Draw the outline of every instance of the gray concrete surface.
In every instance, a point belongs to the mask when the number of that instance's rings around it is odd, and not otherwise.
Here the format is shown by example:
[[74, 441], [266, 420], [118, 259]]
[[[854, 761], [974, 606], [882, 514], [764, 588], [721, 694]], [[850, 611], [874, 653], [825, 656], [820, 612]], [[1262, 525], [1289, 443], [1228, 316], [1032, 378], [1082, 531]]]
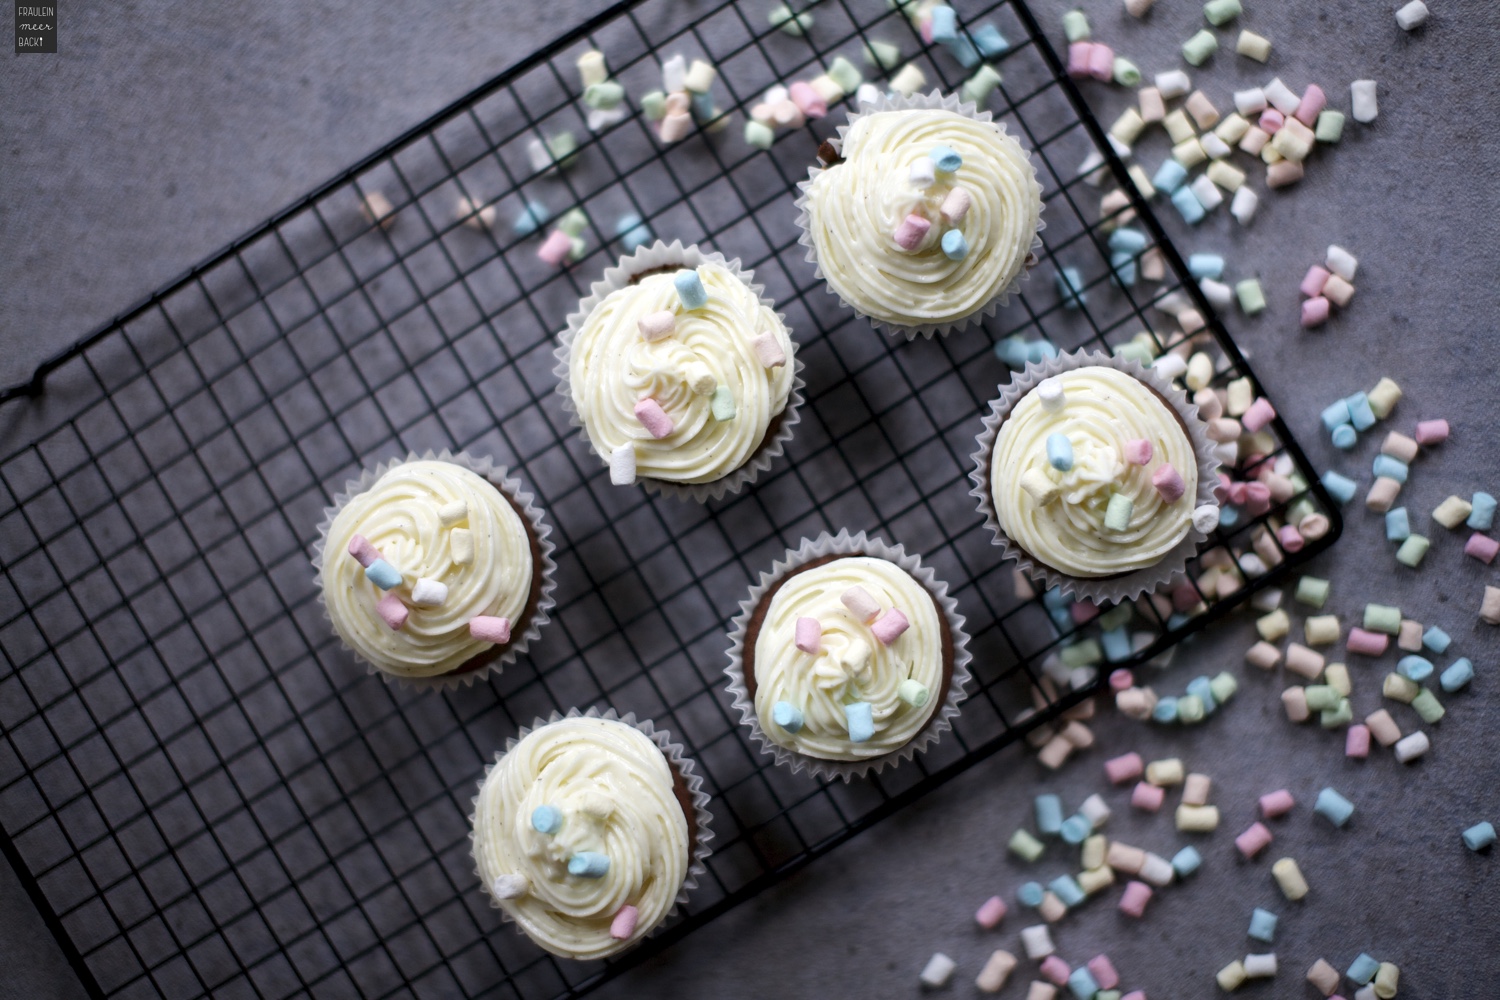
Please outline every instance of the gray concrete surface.
[[[1493, 738], [1500, 714], [1493, 688], [1500, 638], [1475, 616], [1482, 585], [1500, 575], [1461, 555], [1462, 538], [1431, 525], [1434, 548], [1420, 572], [1398, 571], [1378, 518], [1353, 505], [1345, 540], [1315, 568], [1335, 581], [1331, 607], [1349, 623], [1367, 600], [1382, 600], [1448, 630], [1481, 672], [1470, 693], [1450, 697], [1429, 757], [1407, 768], [1380, 752], [1363, 764], [1344, 760], [1340, 736], [1288, 725], [1279, 714], [1280, 678], [1245, 671], [1238, 656], [1252, 638], [1248, 617], [1193, 642], [1155, 682], [1166, 691], [1224, 667], [1242, 675], [1241, 695], [1216, 718], [1192, 732], [1151, 729], [1107, 713], [1096, 726], [1100, 745], [1052, 776], [1019, 748], [1006, 751], [599, 993], [599, 997], [897, 997], [918, 995], [917, 974], [933, 950], [951, 954], [960, 970], [945, 995], [972, 996], [972, 978], [993, 947], [1017, 948], [1018, 910], [995, 933], [978, 932], [969, 916], [986, 895], [1071, 868], [1058, 847], [1036, 866], [1020, 866], [1001, 850], [1039, 790], [1058, 791], [1070, 805], [1099, 790], [1117, 811], [1113, 833], [1166, 855], [1183, 841], [1165, 816], [1134, 815], [1102, 779], [1101, 760], [1132, 748], [1149, 758], [1174, 755], [1213, 778], [1224, 827], [1199, 843], [1205, 867], [1190, 883], [1161, 892], [1142, 923], [1122, 919], [1109, 900], [1092, 903], [1054, 929], [1061, 953], [1075, 963], [1107, 951], [1126, 980], [1155, 998], [1214, 996], [1213, 971], [1256, 947], [1243, 933], [1253, 905], [1281, 912], [1279, 980], [1246, 988], [1250, 996], [1314, 996], [1301, 975], [1320, 954], [1341, 968], [1362, 949], [1402, 965], [1402, 997], [1487, 997], [1500, 970], [1500, 881], [1494, 856], [1464, 851], [1457, 832], [1478, 819], [1500, 820]], [[262, 3], [232, 18], [212, 5], [123, 4], [89, 10], [64, 2], [60, 56], [1, 56], [0, 119], [5, 168], [0, 174], [0, 378], [7, 380], [303, 192], [584, 15], [587, 4], [550, 5], [551, 17], [510, 20], [527, 3], [418, 3], [381, 17], [361, 5]], [[1279, 74], [1294, 87], [1317, 81], [1347, 110], [1350, 79], [1379, 79], [1381, 118], [1369, 128], [1350, 123], [1343, 145], [1322, 155], [1296, 190], [1267, 196], [1254, 226], [1242, 231], [1222, 213], [1193, 233], [1169, 221], [1183, 248], [1225, 251], [1233, 275], [1259, 274], [1272, 303], [1264, 316], [1230, 326], [1314, 459], [1365, 480], [1379, 441], [1371, 434], [1348, 456], [1332, 450], [1316, 427], [1321, 406], [1390, 374], [1407, 390], [1394, 424], [1446, 415], [1455, 439], [1420, 462], [1403, 498], [1418, 522], [1446, 495], [1500, 487], [1500, 464], [1494, 459], [1495, 317], [1500, 314], [1493, 177], [1500, 146], [1495, 91], [1500, 14], [1484, 0], [1431, 0], [1433, 20], [1410, 37], [1394, 26], [1393, 3], [1338, 0], [1316, 5], [1258, 0], [1240, 22], [1276, 42], [1266, 68], [1221, 52], [1194, 78], [1223, 109], [1232, 91]], [[7, 880], [0, 895], [0, 996], [68, 996], [79, 992], [24, 897]], [[1144, 23], [1126, 18], [1116, 0], [1085, 0], [1099, 36], [1151, 72], [1181, 65], [1174, 49], [1202, 23], [1197, 4], [1164, 0]], [[1318, 334], [1299, 331], [1295, 284], [1331, 241], [1362, 258], [1353, 307]], [[1240, 861], [1230, 841], [1252, 821], [1255, 795], [1285, 785], [1300, 799], [1262, 859]], [[1337, 831], [1311, 817], [1310, 801], [1324, 784], [1336, 786], [1359, 808], [1349, 828]], [[1280, 900], [1269, 874], [1271, 858], [1295, 855], [1314, 888], [1301, 905]], [[1390, 666], [1354, 660], [1357, 715], [1377, 708], [1379, 678]], [[1126, 97], [1089, 85], [1106, 122]], [[1035, 10], [1051, 26], [1068, 3], [1038, 0]], [[1165, 154], [1159, 139], [1142, 156], [1150, 168]]]

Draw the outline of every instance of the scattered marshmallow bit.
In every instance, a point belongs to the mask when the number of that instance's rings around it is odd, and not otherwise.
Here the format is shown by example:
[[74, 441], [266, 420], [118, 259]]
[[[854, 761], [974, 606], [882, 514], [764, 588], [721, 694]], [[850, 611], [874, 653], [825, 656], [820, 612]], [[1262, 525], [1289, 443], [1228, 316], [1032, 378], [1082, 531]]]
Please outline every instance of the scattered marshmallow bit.
[[424, 577], [417, 580], [411, 591], [411, 600], [413, 604], [425, 607], [438, 607], [445, 603], [448, 595], [448, 589], [447, 585], [438, 580]]
[[857, 585], [845, 590], [839, 599], [853, 616], [862, 623], [868, 623], [874, 620], [881, 611], [880, 605], [864, 588]]
[[1272, 874], [1283, 894], [1290, 901], [1296, 901], [1308, 895], [1309, 887], [1295, 860], [1289, 857], [1280, 859], [1272, 865]]
[[920, 975], [920, 980], [922, 984], [930, 988], [939, 988], [947, 984], [956, 968], [956, 963], [943, 953], [938, 952], [931, 957]]
[[894, 643], [909, 627], [910, 623], [906, 615], [897, 608], [891, 608], [883, 613], [871, 625], [871, 631], [882, 644], [888, 646]]
[[525, 874], [512, 873], [498, 876], [491, 885], [491, 892], [497, 900], [504, 900], [520, 898], [529, 892], [530, 884], [529, 879]]
[[473, 561], [475, 548], [472, 534], [470, 530], [465, 528], [453, 528], [449, 534], [449, 543], [451, 558], [456, 565], [470, 565]]
[[619, 909], [611, 922], [610, 935], [614, 940], [627, 940], [634, 934], [638, 920], [638, 908], [627, 903]]
[[764, 368], [773, 368], [786, 364], [786, 356], [779, 340], [771, 331], [765, 331], [752, 340], [752, 346], [757, 358]]
[[381, 597], [376, 605], [376, 612], [386, 624], [393, 630], [402, 630], [409, 616], [409, 611], [397, 594], [388, 592]]
[[634, 414], [637, 419], [653, 438], [660, 439], [667, 437], [673, 432], [674, 423], [656, 400], [649, 397], [637, 401], [634, 407]]
[[371, 191], [362, 198], [360, 205], [362, 215], [371, 223], [387, 229], [394, 221], [394, 209], [387, 197], [378, 191]]
[[1396, 19], [1399, 27], [1408, 32], [1413, 31], [1427, 20], [1429, 13], [1427, 6], [1420, 0], [1412, 0], [1396, 11]]
[[1376, 80], [1355, 80], [1351, 85], [1352, 116], [1357, 122], [1366, 123], [1374, 121], [1378, 115], [1377, 88]]
[[469, 621], [469, 629], [471, 637], [483, 641], [499, 644], [510, 642], [511, 632], [511, 623], [509, 619], [503, 617], [487, 616], [477, 616]]
[[615, 485], [633, 485], [637, 477], [637, 459], [635, 447], [633, 442], [626, 442], [614, 448], [610, 455], [609, 466], [611, 483]]
[[982, 992], [995, 993], [1001, 990], [1018, 963], [1016, 957], [1006, 950], [997, 950], [991, 956], [976, 979], [976, 985]]

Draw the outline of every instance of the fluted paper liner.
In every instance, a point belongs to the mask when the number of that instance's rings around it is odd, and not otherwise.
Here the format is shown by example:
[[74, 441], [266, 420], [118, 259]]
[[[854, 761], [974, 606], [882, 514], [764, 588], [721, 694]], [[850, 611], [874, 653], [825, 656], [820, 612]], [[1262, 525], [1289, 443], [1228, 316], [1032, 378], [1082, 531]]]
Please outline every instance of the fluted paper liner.
[[1198, 479], [1193, 509], [1205, 505], [1219, 506], [1213, 490], [1217, 484], [1219, 463], [1206, 436], [1206, 425], [1184, 391], [1139, 362], [1096, 352], [1074, 351], [1040, 363], [1028, 363], [990, 404], [991, 412], [983, 420], [983, 429], [976, 439], [978, 450], [971, 455], [976, 467], [968, 476], [975, 486], [970, 492], [978, 501], [978, 508], [1004, 555], [1045, 588], [1056, 587], [1065, 594], [1098, 604], [1133, 599], [1185, 573], [1187, 563], [1208, 536], [1190, 523], [1185, 537], [1155, 564], [1129, 573], [1103, 578], [1083, 578], [1065, 574], [1038, 559], [1010, 539], [1000, 524], [991, 493], [990, 478], [992, 450], [1000, 427], [1013, 406], [1047, 377], [1085, 367], [1109, 367], [1124, 372], [1152, 388], [1180, 417], [1197, 459]]
[[667, 267], [693, 268], [709, 262], [723, 267], [748, 286], [761, 303], [772, 310], [787, 333], [792, 346], [793, 383], [774, 435], [769, 433], [744, 465], [711, 482], [694, 484], [644, 477], [635, 481], [648, 492], [701, 503], [722, 497], [726, 493], [737, 493], [746, 485], [753, 482], [781, 456], [800, 419], [799, 409], [804, 400], [801, 391], [805, 384], [799, 374], [803, 368], [796, 342], [782, 312], [776, 312], [775, 301], [764, 296], [764, 286], [753, 283], [754, 272], [743, 269], [739, 258], [728, 260], [721, 254], [676, 241], [669, 245], [659, 240], [622, 258], [590, 286], [590, 293], [567, 318], [567, 328], [558, 335], [558, 345], [553, 353], [558, 362], [553, 371], [559, 380], [556, 389], [570, 418], [570, 425], [578, 428], [591, 453], [599, 456], [607, 467], [610, 457], [597, 451], [572, 398], [570, 378], [570, 358], [572, 342], [593, 310], [610, 294], [629, 285], [634, 276]]
[[[808, 179], [798, 183], [799, 194], [795, 202], [798, 212], [796, 223], [801, 232], [798, 242], [807, 249], [805, 259], [814, 265], [816, 277], [824, 282], [825, 291], [839, 298], [841, 304], [869, 322], [876, 329], [885, 329], [892, 335], [902, 335], [910, 342], [920, 336], [927, 339], [979, 324], [984, 318], [993, 316], [998, 308], [1007, 304], [1011, 295], [1018, 294], [1021, 283], [1029, 278], [1031, 267], [1026, 265], [1011, 282], [981, 307], [965, 316], [942, 323], [903, 325], [870, 316], [842, 297], [827, 280], [819, 264], [811, 231], [811, 220], [807, 205], [809, 191], [814, 180], [826, 167], [809, 167]], [[866, 115], [899, 110], [945, 110], [985, 123], [993, 123], [1003, 135], [1008, 135], [1005, 123], [995, 121], [991, 111], [981, 110], [972, 102], [963, 102], [958, 94], [944, 95], [937, 89], [928, 94], [883, 95], [866, 110], [849, 113], [846, 124], [837, 127], [837, 136], [828, 140], [833, 147], [841, 152], [845, 134], [854, 123]], [[1038, 260], [1042, 244], [1039, 233], [1047, 227], [1041, 214], [1046, 209], [1034, 163], [1031, 167], [1035, 194], [1040, 204], [1037, 229], [1027, 251]], [[1030, 165], [1034, 153], [1022, 146], [1022, 151]]]
[[[646, 735], [660, 748], [674, 772], [680, 775], [693, 801], [695, 821], [695, 837], [683, 883], [672, 906], [657, 925], [638, 940], [644, 940], [660, 931], [687, 901], [691, 891], [697, 887], [699, 877], [706, 873], [706, 858], [713, 852], [709, 844], [714, 836], [711, 827], [712, 817], [708, 807], [711, 798], [702, 788], [704, 778], [696, 773], [694, 761], [686, 755], [683, 745], [672, 741], [670, 732], [657, 728], [651, 719], [636, 720], [633, 712], [620, 717], [612, 707], [602, 711], [592, 707], [582, 713], [575, 707], [564, 714], [554, 710], [546, 720], [536, 719], [531, 727], [522, 727], [516, 736], [507, 739], [505, 749], [496, 753], [493, 761], [487, 765], [476, 788], [481, 789], [490, 774], [508, 752], [530, 733], [558, 721], [575, 718], [595, 718], [624, 723]], [[471, 856], [476, 866], [474, 871], [491, 906], [500, 911], [502, 921], [513, 925], [518, 935], [526, 936], [525, 931], [499, 903], [480, 873], [474, 845], [478, 797], [477, 793], [471, 801], [471, 811], [469, 816]], [[630, 948], [624, 948], [602, 959], [607, 960]]]
[[502, 669], [527, 650], [549, 620], [554, 598], [556, 564], [551, 556], [556, 547], [549, 539], [551, 528], [519, 478], [511, 476], [507, 468], [495, 465], [489, 457], [450, 452], [445, 449], [438, 453], [428, 451], [421, 455], [410, 451], [405, 458], [388, 460], [362, 472], [359, 479], [346, 481], [344, 490], [335, 495], [333, 506], [325, 508], [313, 546], [313, 562], [319, 603], [325, 620], [336, 635], [323, 594], [322, 569], [326, 535], [337, 515], [352, 498], [366, 491], [390, 469], [409, 462], [437, 460], [459, 465], [479, 475], [521, 508], [520, 512], [536, 539], [540, 559], [532, 568], [541, 578], [537, 606], [527, 623], [527, 629], [513, 639], [498, 656], [489, 651], [478, 653], [473, 659], [488, 657], [487, 661], [475, 669], [428, 676], [408, 676], [389, 673], [368, 662], [340, 639], [340, 646], [366, 667], [369, 674], [379, 674], [384, 680], [405, 686], [454, 690], [471, 685]]
[[[725, 672], [729, 680], [728, 690], [745, 726], [764, 752], [773, 754], [777, 764], [789, 766], [794, 774], [807, 767], [811, 775], [839, 778], [845, 781], [898, 764], [938, 741], [951, 727], [971, 676], [967, 666], [971, 659], [963, 615], [958, 613], [957, 601], [948, 594], [948, 587], [917, 555], [907, 554], [903, 546], [843, 529], [836, 537], [824, 532], [815, 539], [804, 538], [798, 550], [788, 550], [750, 590], [733, 622]], [[764, 733], [744, 680], [743, 654], [747, 626], [758, 605], [774, 584], [813, 560], [829, 556], [874, 556], [896, 564], [922, 585], [937, 603], [947, 621], [952, 641], [952, 676], [943, 703], [931, 715], [926, 725], [905, 745], [881, 756], [859, 761], [837, 761], [806, 755], [777, 744]]]

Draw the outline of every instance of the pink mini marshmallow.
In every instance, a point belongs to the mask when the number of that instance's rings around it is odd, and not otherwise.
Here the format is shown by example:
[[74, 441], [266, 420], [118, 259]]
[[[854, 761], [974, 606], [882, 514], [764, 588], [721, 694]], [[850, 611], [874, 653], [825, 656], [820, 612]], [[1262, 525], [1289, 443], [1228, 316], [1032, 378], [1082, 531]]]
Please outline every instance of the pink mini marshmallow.
[[634, 407], [635, 416], [653, 438], [660, 439], [670, 435], [674, 428], [674, 424], [664, 411], [658, 402], [648, 397], [637, 401]]
[[1166, 793], [1164, 788], [1143, 781], [1137, 783], [1132, 792], [1131, 799], [1131, 805], [1135, 808], [1150, 812], [1157, 812], [1164, 802]]
[[827, 104], [813, 87], [805, 81], [798, 81], [791, 84], [788, 90], [788, 96], [798, 107], [807, 118], [820, 118], [826, 116], [828, 111]]
[[542, 260], [554, 266], [562, 265], [573, 248], [572, 238], [560, 229], [552, 231], [537, 251], [537, 256]]
[[367, 568], [375, 561], [381, 558], [379, 551], [363, 535], [355, 534], [350, 540], [348, 548], [349, 553], [359, 562], [361, 566]]
[[500, 644], [509, 642], [511, 635], [511, 621], [505, 617], [487, 616], [476, 616], [469, 621], [469, 631], [471, 636], [477, 640]]
[[1258, 481], [1252, 481], [1244, 484], [1245, 490], [1245, 505], [1247, 512], [1250, 516], [1257, 516], [1269, 510], [1271, 503], [1271, 491], [1267, 485]]
[[1289, 790], [1281, 789], [1262, 795], [1259, 799], [1259, 804], [1262, 814], [1265, 818], [1274, 818], [1285, 814], [1293, 808], [1295, 801]]
[[1240, 480], [1229, 483], [1227, 490], [1227, 496], [1228, 502], [1234, 505], [1244, 505], [1247, 501], [1248, 496], [1246, 484]]
[[639, 333], [643, 339], [649, 342], [654, 342], [662, 339], [674, 332], [675, 328], [675, 314], [668, 309], [651, 313], [639, 319], [637, 323]]
[[1349, 727], [1346, 733], [1346, 757], [1357, 759], [1364, 759], [1368, 757], [1370, 747], [1371, 733], [1367, 726], [1360, 724], [1354, 724]]
[[900, 609], [892, 608], [880, 616], [871, 626], [871, 630], [875, 637], [884, 645], [890, 646], [910, 627], [910, 623], [906, 615]]
[[1305, 539], [1296, 525], [1287, 524], [1278, 529], [1277, 535], [1283, 549], [1290, 553], [1295, 553], [1305, 546]]
[[949, 192], [940, 206], [940, 215], [947, 224], [955, 225], [963, 220], [971, 206], [972, 198], [969, 192], [963, 187], [954, 187]]
[[1147, 1000], [1147, 994], [1143, 991], [1136, 990], [1124, 995], [1120, 1000]]
[[1122, 784], [1127, 781], [1138, 779], [1144, 771], [1144, 764], [1141, 755], [1135, 752], [1131, 752], [1105, 761], [1106, 775], [1112, 784]]
[[1312, 329], [1323, 325], [1328, 319], [1330, 312], [1330, 301], [1322, 296], [1317, 296], [1303, 301], [1301, 308], [1301, 325], [1306, 329]]
[[1258, 122], [1259, 128], [1269, 134], [1274, 135], [1284, 124], [1285, 118], [1281, 112], [1273, 108], [1267, 108], [1261, 115]]
[[1098, 606], [1091, 602], [1083, 601], [1075, 601], [1070, 606], [1070, 616], [1075, 625], [1083, 625], [1098, 617], [1101, 612]]
[[1089, 55], [1089, 75], [1095, 79], [1108, 82], [1113, 76], [1115, 56], [1114, 52], [1110, 46], [1099, 43], [1093, 43]]
[[923, 15], [918, 25], [919, 34], [925, 44], [931, 44], [933, 40], [933, 29], [930, 13]]
[[638, 908], [627, 903], [617, 912], [610, 926], [610, 934], [613, 939], [620, 940], [627, 940], [632, 936], [636, 928], [638, 920]]
[[818, 654], [821, 650], [821, 625], [818, 619], [804, 616], [797, 619], [795, 627], [795, 644], [797, 649], [810, 654]]
[[376, 611], [385, 623], [393, 630], [400, 630], [404, 627], [410, 612], [400, 598], [393, 592], [386, 592], [376, 604]]
[[1263, 397], [1257, 397], [1240, 419], [1244, 429], [1251, 433], [1259, 432], [1276, 416], [1276, 412], [1268, 400]]
[[1179, 612], [1186, 612], [1192, 610], [1202, 601], [1202, 597], [1198, 591], [1192, 584], [1184, 582], [1175, 586], [1172, 592], [1172, 598], [1173, 610]]
[[1309, 127], [1314, 127], [1319, 113], [1326, 107], [1327, 99], [1323, 90], [1315, 84], [1307, 87], [1294, 113], [1294, 117], [1303, 124]]
[[1377, 657], [1385, 653], [1389, 645], [1390, 635], [1368, 631], [1359, 627], [1352, 627], [1346, 642], [1346, 651], [1372, 657]]
[[1134, 675], [1128, 668], [1118, 668], [1110, 673], [1108, 679], [1111, 690], [1117, 692], [1127, 689], [1134, 686]]
[[1055, 953], [1046, 957], [1039, 966], [1039, 972], [1042, 977], [1055, 984], [1061, 986], [1067, 983], [1072, 970], [1066, 961]]
[[993, 896], [983, 903], [976, 913], [975, 917], [977, 924], [986, 929], [992, 929], [998, 925], [1007, 912], [1007, 906], [1001, 897]]
[[674, 113], [669, 111], [658, 125], [658, 134], [663, 142], [672, 143], [684, 138], [691, 130], [694, 121], [692, 115], [686, 112]]
[[913, 213], [908, 215], [896, 229], [893, 235], [895, 242], [904, 250], [909, 252], [915, 250], [919, 246], [931, 227], [931, 223], [926, 218]]
[[856, 585], [845, 590], [839, 599], [856, 619], [863, 623], [867, 623], [873, 620], [880, 612], [880, 606], [870, 594], [863, 588]]
[[1145, 909], [1153, 894], [1151, 887], [1145, 883], [1138, 881], [1130, 881], [1126, 885], [1118, 906], [1121, 912], [1138, 919], [1143, 916]]
[[1182, 477], [1170, 463], [1164, 463], [1152, 474], [1152, 483], [1164, 503], [1169, 504], [1177, 502], [1185, 493], [1185, 484]]
[[766, 368], [773, 368], [781, 366], [787, 363], [785, 353], [778, 339], [769, 330], [755, 337], [752, 341], [752, 347], [761, 365]]
[[1468, 540], [1464, 549], [1465, 554], [1488, 565], [1493, 563], [1496, 557], [1500, 552], [1500, 542], [1476, 531]]
[[1079, 41], [1069, 44], [1067, 73], [1070, 77], [1077, 78], [1083, 78], [1088, 76], [1091, 51], [1093, 47], [1092, 43], [1087, 41]]
[[1247, 829], [1235, 839], [1236, 848], [1249, 860], [1270, 844], [1273, 838], [1270, 830], [1262, 823], [1256, 822]]
[[1321, 294], [1331, 273], [1319, 265], [1313, 265], [1309, 269], [1298, 288], [1304, 297], [1313, 297]]
[[1448, 422], [1444, 418], [1418, 422], [1415, 433], [1415, 440], [1421, 445], [1429, 445], [1441, 443], [1448, 438], [1450, 431]]
[[1089, 960], [1087, 966], [1099, 987], [1106, 990], [1113, 989], [1119, 984], [1120, 978], [1108, 955], [1100, 954]]
[[1122, 451], [1126, 462], [1137, 465], [1145, 465], [1149, 463], [1154, 453], [1152, 443], [1145, 439], [1130, 439], [1124, 445]]

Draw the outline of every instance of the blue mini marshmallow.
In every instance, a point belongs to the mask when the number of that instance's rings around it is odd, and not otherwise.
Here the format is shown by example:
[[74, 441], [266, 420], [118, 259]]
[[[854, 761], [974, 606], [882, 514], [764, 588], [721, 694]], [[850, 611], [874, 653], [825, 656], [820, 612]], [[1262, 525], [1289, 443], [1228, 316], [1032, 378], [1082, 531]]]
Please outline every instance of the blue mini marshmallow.
[[1340, 426], [1352, 423], [1352, 416], [1348, 404], [1345, 400], [1340, 399], [1323, 410], [1320, 417], [1322, 423], [1326, 430], [1331, 433]]
[[1315, 813], [1324, 817], [1338, 827], [1344, 827], [1354, 812], [1354, 805], [1339, 793], [1331, 788], [1324, 788], [1319, 793], [1314, 808]]
[[579, 877], [595, 879], [604, 877], [608, 873], [610, 866], [610, 860], [608, 856], [597, 852], [580, 852], [575, 854], [569, 859], [568, 866], [569, 874]]
[[1435, 625], [1427, 629], [1422, 638], [1423, 646], [1434, 653], [1441, 654], [1445, 652], [1451, 643], [1451, 638], [1445, 631]]
[[1152, 179], [1152, 186], [1157, 190], [1172, 195], [1182, 188], [1188, 175], [1188, 171], [1177, 160], [1168, 158], [1158, 169]]
[[652, 240], [653, 234], [650, 227], [646, 225], [638, 214], [628, 213], [616, 221], [615, 234], [626, 250], [632, 252]]
[[1399, 542], [1409, 537], [1410, 533], [1409, 515], [1405, 507], [1389, 510], [1385, 515], [1385, 532], [1388, 541]]
[[1099, 983], [1086, 965], [1073, 969], [1068, 978], [1068, 983], [1070, 991], [1077, 1000], [1092, 1000], [1100, 990]]
[[1473, 494], [1471, 502], [1472, 506], [1471, 512], [1466, 522], [1468, 527], [1480, 531], [1489, 531], [1493, 524], [1497, 508], [1497, 501], [1495, 497], [1485, 492], [1477, 492]]
[[1367, 953], [1361, 953], [1351, 964], [1346, 971], [1346, 975], [1352, 982], [1362, 986], [1368, 984], [1374, 977], [1378, 971], [1380, 963]]
[[986, 22], [972, 31], [970, 36], [975, 46], [983, 57], [989, 58], [1005, 53], [1011, 45], [995, 24], [991, 22]]
[[1273, 912], [1260, 908], [1255, 908], [1252, 914], [1247, 936], [1269, 944], [1273, 942], [1279, 918]]
[[1039, 883], [1032, 880], [1021, 885], [1017, 891], [1017, 899], [1024, 906], [1034, 908], [1040, 905], [1045, 895], [1045, 888]]
[[850, 741], [858, 743], [868, 741], [874, 736], [874, 729], [871, 704], [864, 702], [858, 702], [844, 706]]
[[956, 18], [956, 12], [950, 7], [944, 5], [931, 8], [930, 15], [930, 28], [932, 41], [942, 43], [947, 42], [955, 38], [957, 29]]
[[1060, 351], [1050, 340], [1041, 339], [1031, 342], [1027, 346], [1027, 362], [1038, 363], [1055, 358], [1059, 355]]
[[550, 805], [542, 805], [533, 810], [531, 817], [531, 825], [535, 831], [546, 834], [554, 834], [560, 829], [562, 822], [562, 815], [559, 809]]
[[1104, 631], [1099, 636], [1100, 644], [1103, 649], [1106, 660], [1110, 662], [1118, 662], [1129, 658], [1133, 651], [1129, 635], [1125, 627], [1120, 627]]
[[1195, 225], [1203, 220], [1206, 214], [1205, 208], [1190, 188], [1183, 186], [1172, 192], [1170, 200], [1185, 222], [1191, 225]]
[[1206, 676], [1199, 676], [1188, 683], [1186, 690], [1187, 694], [1198, 697], [1202, 703], [1205, 714], [1212, 714], [1218, 706], [1213, 696], [1210, 679]]
[[1070, 440], [1066, 435], [1061, 433], [1053, 433], [1046, 438], [1046, 450], [1049, 463], [1056, 470], [1066, 472], [1072, 469], [1074, 461], [1074, 455]]
[[1128, 227], [1119, 227], [1111, 234], [1108, 241], [1108, 247], [1112, 252], [1130, 255], [1138, 254], [1144, 250], [1148, 244], [1148, 238], [1138, 230]]
[[1092, 833], [1092, 823], [1087, 817], [1075, 814], [1069, 817], [1063, 822], [1059, 832], [1064, 842], [1073, 845], [1080, 845]]
[[1347, 477], [1329, 469], [1321, 476], [1321, 483], [1333, 499], [1341, 505], [1347, 504], [1354, 497], [1357, 490], [1357, 484]]
[[1182, 848], [1172, 857], [1171, 864], [1177, 877], [1182, 878], [1192, 874], [1198, 870], [1202, 863], [1201, 853], [1193, 846], [1189, 845]]
[[384, 559], [377, 559], [365, 568], [365, 574], [368, 580], [382, 590], [389, 590], [401, 584], [403, 575]]
[[674, 284], [679, 298], [684, 308], [690, 310], [701, 308], [708, 302], [708, 294], [696, 270], [685, 269], [678, 272], [674, 277]]
[[1462, 689], [1472, 681], [1475, 672], [1471, 661], [1467, 658], [1459, 658], [1442, 671], [1439, 681], [1440, 685], [1445, 692], [1453, 692]]
[[939, 172], [948, 173], [954, 173], [960, 169], [963, 161], [961, 155], [951, 148], [945, 145], [939, 145], [933, 147], [929, 152], [929, 157], [932, 161], [934, 166]]
[[971, 37], [966, 34], [957, 34], [954, 38], [941, 42], [947, 50], [965, 69], [973, 69], [981, 62], [983, 58]]
[[1462, 835], [1463, 843], [1472, 851], [1478, 852], [1492, 845], [1496, 839], [1496, 830], [1492, 823], [1486, 821], [1475, 825], [1465, 830]]
[[966, 239], [961, 231], [957, 229], [951, 229], [944, 233], [940, 243], [946, 257], [951, 260], [958, 261], [963, 260], [969, 252], [969, 246]]
[[1064, 267], [1055, 274], [1055, 279], [1059, 295], [1067, 309], [1078, 309], [1087, 302], [1087, 296], [1084, 290], [1084, 284], [1081, 273], [1074, 267]]
[[1045, 835], [1055, 835], [1060, 833], [1063, 820], [1061, 802], [1060, 798], [1054, 794], [1043, 794], [1035, 797], [1034, 802], [1035, 817], [1038, 831]]
[[779, 701], [774, 705], [772, 715], [773, 721], [777, 726], [789, 733], [798, 733], [804, 725], [804, 717], [801, 711], [787, 701]]
[[1409, 655], [1401, 658], [1397, 665], [1397, 672], [1418, 685], [1431, 676], [1435, 668], [1431, 661], [1423, 657], [1415, 655]]
[[1352, 425], [1345, 424], [1337, 427], [1331, 432], [1331, 439], [1334, 446], [1342, 450], [1351, 450], [1357, 442], [1357, 433]]
[[1112, 279], [1117, 286], [1128, 288], [1134, 288], [1138, 282], [1138, 267], [1134, 256], [1128, 252], [1116, 251], [1111, 254]]
[[1162, 696], [1158, 701], [1153, 711], [1153, 720], [1160, 723], [1174, 723], [1177, 719], [1177, 698], [1172, 696]]
[[1406, 483], [1409, 472], [1409, 467], [1398, 459], [1384, 454], [1376, 456], [1372, 466], [1374, 476], [1393, 479], [1400, 483]]
[[1350, 409], [1352, 422], [1355, 429], [1361, 431], [1366, 430], [1375, 425], [1377, 419], [1369, 403], [1367, 393], [1359, 392], [1345, 399]]
[[1225, 261], [1221, 255], [1209, 253], [1195, 253], [1190, 255], [1188, 262], [1188, 268], [1191, 275], [1196, 278], [1201, 279], [1206, 278], [1216, 280], [1222, 277], [1225, 267]]
[[1066, 906], [1073, 907], [1084, 901], [1086, 895], [1075, 879], [1070, 875], [1064, 874], [1054, 879], [1048, 883], [1048, 887]]

